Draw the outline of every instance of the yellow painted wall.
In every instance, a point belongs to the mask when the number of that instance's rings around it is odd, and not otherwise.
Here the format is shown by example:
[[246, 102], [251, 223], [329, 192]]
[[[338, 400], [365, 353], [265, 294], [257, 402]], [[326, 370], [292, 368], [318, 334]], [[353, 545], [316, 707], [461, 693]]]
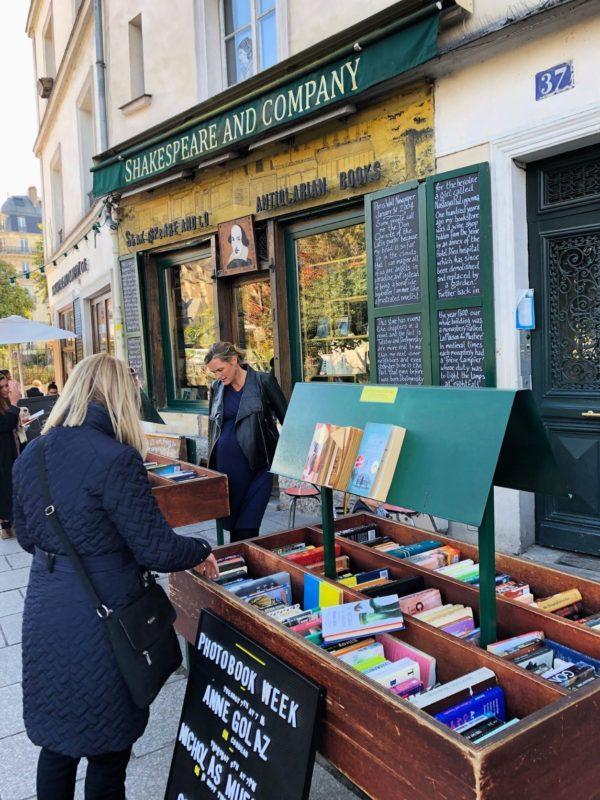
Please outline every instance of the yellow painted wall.
[[[201, 172], [192, 182], [180, 181], [172, 186], [124, 199], [121, 203], [122, 221], [119, 230], [119, 250], [122, 256], [133, 251], [127, 247], [125, 231], [135, 233], [189, 215], [199, 215], [207, 211], [210, 216], [210, 227], [204, 230], [208, 233], [216, 229], [217, 223], [256, 212], [256, 196], [319, 178], [326, 178], [331, 189], [325, 197], [287, 207], [255, 214], [258, 220], [334, 202], [428, 175], [435, 170], [433, 96], [430, 86], [420, 86], [390, 96], [361, 110], [344, 121], [336, 121], [321, 130], [317, 137], [314, 132], [297, 136], [293, 144], [280, 143], [238, 161], [231, 167], [222, 166]], [[339, 172], [374, 162], [381, 161], [383, 175], [379, 181], [353, 190], [339, 190], [338, 185]], [[134, 247], [140, 250], [176, 243], [198, 235], [198, 230]]]
[[[31, 272], [37, 269], [35, 262], [36, 249], [42, 238], [42, 233], [35, 233], [24, 231], [15, 231], [5, 230], [7, 215], [0, 213], [0, 260], [9, 264], [15, 271], [17, 282], [22, 288], [26, 289], [36, 304], [32, 315], [34, 320], [46, 323], [49, 322], [49, 311], [47, 302], [43, 301], [37, 290], [37, 286], [32, 278], [25, 279], [22, 267], [23, 262], [28, 262]], [[28, 241], [28, 251], [21, 251], [21, 239]]]

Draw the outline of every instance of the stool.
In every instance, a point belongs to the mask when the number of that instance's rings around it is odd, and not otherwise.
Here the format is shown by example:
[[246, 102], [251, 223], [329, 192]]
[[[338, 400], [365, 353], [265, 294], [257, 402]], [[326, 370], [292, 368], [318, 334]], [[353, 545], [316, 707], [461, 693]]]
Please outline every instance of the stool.
[[288, 518], [288, 528], [292, 529], [295, 525], [296, 506], [298, 501], [305, 498], [318, 498], [320, 503], [320, 490], [314, 486], [309, 484], [299, 486], [286, 488], [283, 493], [291, 499]]

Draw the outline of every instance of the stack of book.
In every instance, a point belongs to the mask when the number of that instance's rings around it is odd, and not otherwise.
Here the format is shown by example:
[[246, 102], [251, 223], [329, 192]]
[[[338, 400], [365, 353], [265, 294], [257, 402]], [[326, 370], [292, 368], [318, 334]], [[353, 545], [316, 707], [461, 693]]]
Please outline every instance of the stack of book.
[[[401, 611], [456, 636], [475, 643], [479, 642], [479, 629], [475, 625], [472, 608], [461, 605], [444, 604], [439, 589], [425, 589], [424, 582], [421, 576], [406, 577], [398, 579], [391, 578], [389, 568], [361, 571], [353, 571], [348, 557], [343, 555], [339, 543], [334, 544], [336, 558], [337, 580], [340, 584], [354, 589], [372, 598], [393, 594], [398, 595]], [[298, 543], [274, 551], [296, 564], [300, 564], [320, 575], [324, 574], [323, 548]], [[452, 548], [441, 548], [442, 550], [459, 552]]]
[[192, 470], [183, 470], [180, 464], [172, 464], [162, 465], [157, 462], [145, 462], [144, 466], [146, 467], [147, 471], [171, 481], [176, 482], [183, 482], [194, 479], [205, 477]]
[[595, 613], [591, 615], [586, 616], [578, 620], [579, 623], [587, 627], [592, 629], [596, 629], [600, 631], [600, 613]]
[[584, 654], [545, 638], [544, 631], [532, 631], [488, 645], [488, 651], [511, 661], [515, 664], [569, 690], [577, 690], [600, 677], [600, 662]]
[[458, 678], [438, 686], [427, 692], [411, 696], [408, 701], [432, 715], [441, 722], [467, 738], [471, 742], [478, 743], [505, 730], [517, 722], [516, 717], [507, 721], [505, 699], [503, 690], [498, 684], [496, 674], [488, 668], [483, 667]]
[[367, 497], [382, 501], [386, 500], [396, 467], [406, 432], [404, 428], [393, 425], [377, 423], [368, 423], [363, 431], [357, 428], [336, 426], [328, 423], [317, 423], [310, 446], [301, 480], [312, 484], [328, 487], [359, 496]]
[[[437, 540], [425, 540], [411, 544], [403, 545], [380, 533], [376, 524], [367, 524], [337, 533], [340, 537], [350, 539], [373, 549], [417, 565], [476, 587], [479, 587], [479, 564], [472, 559], [462, 559], [460, 550], [455, 544], [442, 546]], [[567, 619], [580, 622], [591, 628], [600, 628], [600, 613], [590, 614], [585, 610], [582, 596], [578, 589], [572, 588], [548, 597], [535, 597], [529, 585], [505, 573], [498, 573], [495, 578], [497, 595], [520, 602]]]
[[257, 578], [248, 577], [248, 567], [242, 555], [233, 555], [218, 560], [221, 585], [258, 610], [306, 639], [346, 665], [391, 691], [395, 696], [409, 701], [475, 743], [496, 735], [519, 720], [507, 720], [504, 694], [493, 671], [482, 668], [445, 683], [436, 682], [436, 658], [396, 637], [385, 635], [404, 628], [404, 610], [430, 606], [437, 609], [442, 603], [438, 590], [422, 590], [402, 597], [392, 594], [366, 600], [342, 603], [342, 591], [315, 575], [305, 574], [304, 600], [302, 604], [293, 601], [290, 577], [285, 571]]

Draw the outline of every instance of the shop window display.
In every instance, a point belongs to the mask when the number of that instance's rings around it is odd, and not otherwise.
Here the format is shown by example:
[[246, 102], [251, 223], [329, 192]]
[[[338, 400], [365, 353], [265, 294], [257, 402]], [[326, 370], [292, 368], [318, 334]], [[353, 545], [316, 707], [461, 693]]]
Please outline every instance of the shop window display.
[[207, 402], [211, 379], [204, 367], [204, 358], [210, 346], [217, 339], [213, 298], [213, 285], [210, 259], [199, 259], [169, 267], [165, 271], [165, 282], [170, 340], [170, 364], [173, 400]]
[[304, 381], [330, 381], [369, 382], [366, 252], [364, 223], [299, 238], [295, 242], [298, 277], [301, 345]]
[[271, 288], [268, 280], [245, 282], [234, 288], [234, 305], [236, 340], [240, 347], [245, 350], [248, 363], [257, 370], [269, 372], [270, 362], [274, 354], [273, 337], [273, 324], [271, 294]]

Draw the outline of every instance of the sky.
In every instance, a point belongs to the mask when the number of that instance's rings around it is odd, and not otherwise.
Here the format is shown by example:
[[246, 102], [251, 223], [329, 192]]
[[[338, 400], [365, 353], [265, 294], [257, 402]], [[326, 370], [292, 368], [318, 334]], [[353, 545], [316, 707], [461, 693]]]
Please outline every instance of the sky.
[[33, 154], [32, 149], [37, 130], [32, 44], [25, 31], [29, 0], [0, 0], [0, 84], [1, 88], [0, 135], [0, 203], [9, 195], [26, 193], [28, 186], [35, 185], [40, 192], [40, 174], [39, 161]]

